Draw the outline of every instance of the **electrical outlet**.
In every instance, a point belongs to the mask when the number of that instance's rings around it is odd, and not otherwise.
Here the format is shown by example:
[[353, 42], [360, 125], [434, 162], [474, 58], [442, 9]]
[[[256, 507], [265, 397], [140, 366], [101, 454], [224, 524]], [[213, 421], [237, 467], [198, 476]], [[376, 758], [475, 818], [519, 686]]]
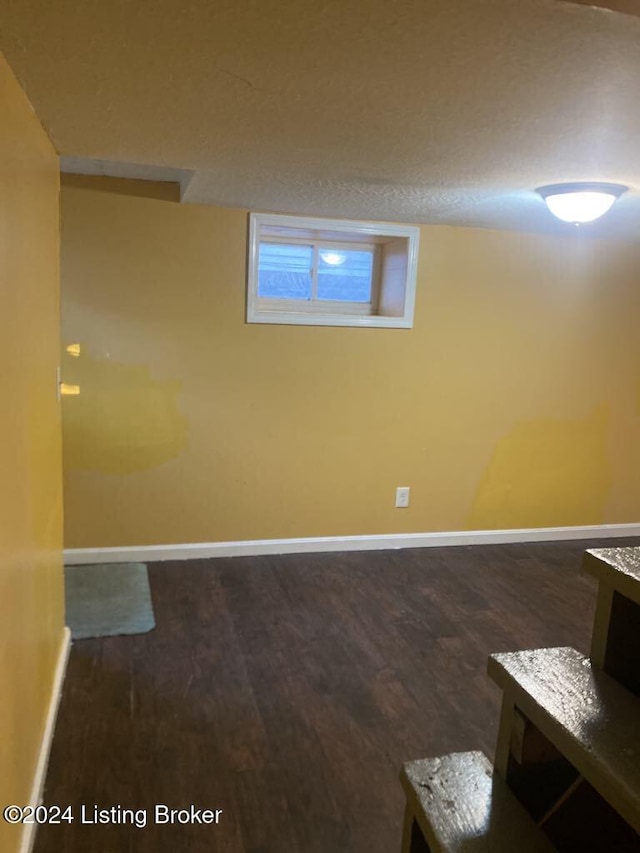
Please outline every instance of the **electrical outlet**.
[[399, 487], [396, 489], [396, 493], [395, 508], [405, 508], [409, 506], [410, 494], [410, 487]]

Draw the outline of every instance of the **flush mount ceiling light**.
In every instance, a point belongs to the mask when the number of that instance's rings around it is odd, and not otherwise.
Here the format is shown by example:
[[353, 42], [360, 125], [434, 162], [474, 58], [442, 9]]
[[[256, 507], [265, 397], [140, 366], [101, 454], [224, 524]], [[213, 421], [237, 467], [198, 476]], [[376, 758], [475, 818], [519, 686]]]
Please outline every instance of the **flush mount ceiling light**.
[[555, 184], [538, 188], [537, 192], [542, 196], [552, 214], [563, 221], [578, 225], [596, 220], [609, 210], [617, 198], [629, 188], [623, 185], [597, 182], [580, 182], [576, 183]]

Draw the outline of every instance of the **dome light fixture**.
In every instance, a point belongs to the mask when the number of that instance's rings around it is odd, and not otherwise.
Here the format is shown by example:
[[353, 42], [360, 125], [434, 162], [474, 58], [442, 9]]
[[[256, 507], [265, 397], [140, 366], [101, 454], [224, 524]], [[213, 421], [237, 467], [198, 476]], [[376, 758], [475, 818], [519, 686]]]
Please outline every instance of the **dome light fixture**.
[[536, 190], [543, 198], [552, 214], [562, 221], [578, 225], [596, 220], [606, 213], [617, 199], [628, 189], [625, 185], [596, 182], [578, 182], [574, 183], [554, 184], [541, 187]]

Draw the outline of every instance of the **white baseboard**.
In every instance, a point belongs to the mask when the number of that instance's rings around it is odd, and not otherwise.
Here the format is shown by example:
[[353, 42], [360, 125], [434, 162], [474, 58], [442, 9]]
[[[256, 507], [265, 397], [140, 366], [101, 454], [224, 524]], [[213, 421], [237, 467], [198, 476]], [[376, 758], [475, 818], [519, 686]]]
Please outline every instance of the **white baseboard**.
[[425, 533], [256, 540], [225, 542], [99, 548], [65, 549], [64, 560], [67, 565], [90, 563], [144, 562], [295, 553], [373, 550], [514, 543], [528, 542], [640, 536], [640, 524], [617, 524], [565, 527]]
[[[34, 808], [41, 804], [55, 725], [71, 644], [71, 636], [69, 628], [65, 626], [56, 665], [50, 700], [35, 773], [29, 803]], [[19, 849], [19, 853], [31, 853], [35, 840], [37, 824], [24, 825]]]

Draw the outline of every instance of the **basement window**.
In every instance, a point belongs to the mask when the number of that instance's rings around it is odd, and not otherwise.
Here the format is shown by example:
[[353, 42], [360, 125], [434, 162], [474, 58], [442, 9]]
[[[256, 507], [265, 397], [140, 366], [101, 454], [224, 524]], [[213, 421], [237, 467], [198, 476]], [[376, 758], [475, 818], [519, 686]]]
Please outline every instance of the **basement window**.
[[411, 226], [254, 213], [250, 217], [250, 237], [248, 275], [247, 323], [358, 326], [392, 328], [412, 328], [413, 319], [419, 228]]

